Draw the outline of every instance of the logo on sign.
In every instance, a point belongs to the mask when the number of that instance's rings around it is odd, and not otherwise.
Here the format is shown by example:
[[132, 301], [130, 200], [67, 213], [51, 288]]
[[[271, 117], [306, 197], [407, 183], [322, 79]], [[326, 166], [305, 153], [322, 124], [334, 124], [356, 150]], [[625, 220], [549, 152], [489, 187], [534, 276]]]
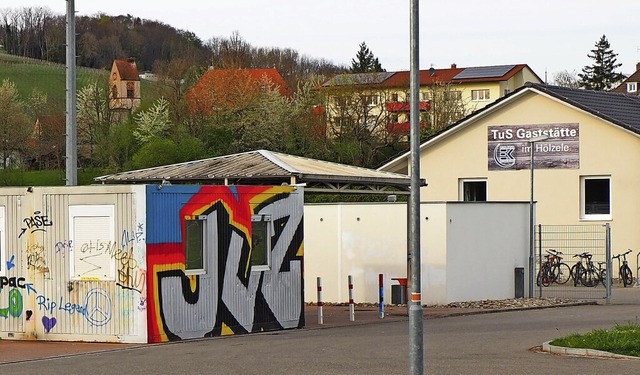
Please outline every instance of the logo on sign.
[[503, 168], [509, 168], [515, 165], [516, 160], [515, 157], [515, 149], [516, 149], [515, 145], [509, 144], [499, 144], [495, 147], [493, 156], [497, 165]]

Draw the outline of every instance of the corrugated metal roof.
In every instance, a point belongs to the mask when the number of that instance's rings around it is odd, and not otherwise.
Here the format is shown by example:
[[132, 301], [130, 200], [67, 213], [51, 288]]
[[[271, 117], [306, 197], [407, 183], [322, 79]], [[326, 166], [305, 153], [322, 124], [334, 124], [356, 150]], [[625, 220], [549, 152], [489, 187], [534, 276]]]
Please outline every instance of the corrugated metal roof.
[[96, 177], [95, 181], [103, 183], [155, 183], [153, 182], [224, 184], [266, 184], [303, 183], [307, 184], [307, 191], [340, 192], [374, 192], [382, 193], [390, 188], [407, 190], [410, 185], [409, 176], [302, 157], [263, 150], [257, 150], [243, 153], [137, 170]]

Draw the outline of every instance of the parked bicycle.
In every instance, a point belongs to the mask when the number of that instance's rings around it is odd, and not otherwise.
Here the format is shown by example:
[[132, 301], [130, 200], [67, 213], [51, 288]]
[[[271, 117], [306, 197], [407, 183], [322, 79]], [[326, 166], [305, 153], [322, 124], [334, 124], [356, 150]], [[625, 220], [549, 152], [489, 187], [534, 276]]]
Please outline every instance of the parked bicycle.
[[546, 287], [550, 285], [551, 283], [564, 284], [570, 279], [571, 275], [569, 265], [561, 261], [564, 258], [562, 257], [563, 253], [554, 249], [550, 249], [546, 250], [548, 254], [544, 255], [545, 260], [541, 265], [537, 277], [537, 285]]
[[[625, 287], [632, 285], [633, 281], [633, 274], [631, 268], [630, 268], [626, 259], [626, 255], [632, 252], [632, 249], [628, 249], [628, 251], [624, 253], [611, 257], [618, 259], [619, 269], [619, 278], [622, 282]], [[621, 259], [622, 256], [622, 261]]]
[[588, 287], [596, 287], [600, 282], [601, 278], [599, 273], [591, 259], [593, 255], [587, 252], [580, 253], [573, 256], [581, 258], [571, 267], [570, 272], [571, 277], [574, 279], [574, 286], [582, 285]]

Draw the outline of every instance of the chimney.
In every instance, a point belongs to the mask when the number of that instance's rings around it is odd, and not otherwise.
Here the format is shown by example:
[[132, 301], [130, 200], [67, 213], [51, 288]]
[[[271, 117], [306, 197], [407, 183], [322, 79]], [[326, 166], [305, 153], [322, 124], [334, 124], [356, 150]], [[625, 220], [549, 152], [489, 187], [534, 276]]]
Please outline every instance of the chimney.
[[636, 71], [640, 71], [640, 62], [636, 64]]
[[454, 63], [451, 64], [451, 69], [456, 69], [457, 67], [458, 66]]
[[135, 64], [135, 59], [131, 57], [130, 57], [126, 59], [127, 62], [131, 64]]

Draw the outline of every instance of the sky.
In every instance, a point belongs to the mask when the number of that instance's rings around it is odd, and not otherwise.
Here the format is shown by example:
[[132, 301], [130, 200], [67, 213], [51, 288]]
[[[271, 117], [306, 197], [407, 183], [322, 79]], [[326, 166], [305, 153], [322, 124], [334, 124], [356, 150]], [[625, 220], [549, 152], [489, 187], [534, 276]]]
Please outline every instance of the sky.
[[[637, 20], [640, 10], [640, 0], [543, 0], [527, 1], [501, 0], [463, 0], [449, 1], [421, 0], [419, 4], [419, 64], [421, 69], [450, 67], [453, 62], [459, 67], [517, 64], [527, 64], [542, 79], [552, 83], [554, 74], [559, 72], [580, 73], [583, 67], [594, 62], [586, 56], [604, 34], [622, 66], [617, 70], [625, 74], [633, 74], [640, 59], [640, 31]], [[137, 0], [73, 0], [78, 15], [94, 15], [100, 12], [109, 15], [127, 15], [159, 21], [179, 29], [193, 32], [205, 42], [213, 37], [229, 37], [234, 31], [254, 47], [291, 48], [308, 57], [327, 60], [339, 65], [349, 65], [364, 41], [387, 71], [410, 70], [410, 0], [270, 0], [183, 0], [179, 1]], [[0, 0], [0, 9], [24, 7], [46, 7], [58, 14], [66, 14], [67, 0]]]

